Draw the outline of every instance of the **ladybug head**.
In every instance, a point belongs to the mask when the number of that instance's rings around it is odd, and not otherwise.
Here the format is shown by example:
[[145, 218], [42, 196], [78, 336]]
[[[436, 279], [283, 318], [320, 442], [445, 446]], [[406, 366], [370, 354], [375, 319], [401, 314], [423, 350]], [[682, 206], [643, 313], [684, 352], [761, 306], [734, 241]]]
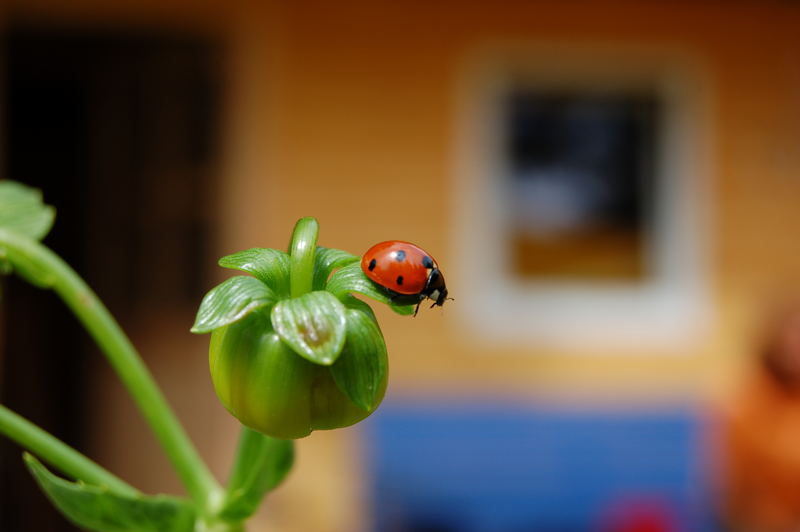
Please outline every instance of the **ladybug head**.
[[437, 305], [442, 306], [447, 299], [452, 299], [447, 297], [448, 293], [443, 275], [438, 268], [434, 268], [429, 275], [423, 294], [430, 299], [434, 300], [432, 307]]
[[431, 307], [436, 306], [443, 306], [444, 302], [449, 299], [451, 300], [454, 298], [448, 298], [448, 291], [446, 287], [438, 291], [437, 297], [433, 298], [435, 301]]

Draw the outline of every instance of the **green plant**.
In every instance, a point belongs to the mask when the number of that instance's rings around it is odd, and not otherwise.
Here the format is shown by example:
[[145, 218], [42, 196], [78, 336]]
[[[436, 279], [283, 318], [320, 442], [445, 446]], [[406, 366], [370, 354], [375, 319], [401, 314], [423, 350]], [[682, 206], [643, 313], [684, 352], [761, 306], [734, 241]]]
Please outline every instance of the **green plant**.
[[[316, 246], [319, 226], [313, 218], [302, 218], [296, 225], [288, 251], [254, 248], [222, 258], [219, 265], [253, 274], [233, 277], [210, 291], [202, 301], [192, 332], [211, 333], [210, 366], [215, 389], [225, 407], [244, 424], [228, 485], [221, 486], [206, 467], [129, 340], [95, 294], [65, 262], [40, 242], [54, 222], [55, 210], [42, 202], [40, 193], [15, 182], [4, 181], [0, 183], [0, 273], [15, 273], [37, 286], [56, 292], [97, 342], [153, 430], [186, 489], [188, 496], [146, 495], [32, 423], [0, 405], [0, 431], [28, 451], [23, 456], [35, 480], [57, 508], [79, 527], [99, 531], [208, 531], [229, 532], [243, 530], [245, 521], [256, 511], [265, 495], [283, 480], [293, 465], [293, 439], [306, 436], [313, 430], [345, 427], [365, 418], [380, 404], [386, 387], [387, 371], [386, 347], [371, 307], [351, 294], [356, 292], [387, 304], [400, 314], [412, 314], [413, 307], [393, 304], [386, 292], [363, 276], [356, 257], [343, 251]], [[69, 478], [52, 474], [39, 459]]]

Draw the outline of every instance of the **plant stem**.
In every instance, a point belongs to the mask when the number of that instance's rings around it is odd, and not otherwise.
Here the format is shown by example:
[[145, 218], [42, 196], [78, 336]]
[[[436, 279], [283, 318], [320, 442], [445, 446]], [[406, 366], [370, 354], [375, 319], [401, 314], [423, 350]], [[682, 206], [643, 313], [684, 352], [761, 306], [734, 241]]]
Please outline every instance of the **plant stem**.
[[29, 421], [20, 416], [4, 406], [0, 404], [0, 431], [23, 447], [61, 471], [76, 480], [80, 480], [89, 484], [104, 486], [121, 495], [135, 495], [140, 494], [137, 490], [98, 464]]
[[199, 511], [208, 514], [215, 510], [221, 499], [221, 489], [189, 439], [137, 352], [100, 300], [72, 268], [53, 252], [38, 242], [9, 231], [0, 229], [0, 242], [13, 265], [17, 257], [25, 262], [27, 267], [34, 266], [37, 270], [47, 272], [53, 288], [83, 324], [101, 348], [151, 427], [191, 497], [196, 503]]
[[311, 291], [313, 286], [313, 276], [316, 250], [319, 228], [317, 220], [312, 217], [304, 217], [297, 221], [294, 229], [289, 249], [291, 260], [290, 279], [291, 297], [295, 298]]
[[243, 425], [241, 429], [236, 453], [234, 463], [227, 486], [226, 500], [239, 488], [246, 484], [248, 477], [252, 475], [255, 468], [260, 467], [264, 459], [264, 454], [268, 451], [268, 446], [264, 435]]
[[227, 486], [226, 496], [219, 516], [235, 521], [245, 519], [256, 511], [265, 495], [280, 484], [292, 468], [294, 457], [294, 441], [273, 438], [242, 426], [235, 462]]

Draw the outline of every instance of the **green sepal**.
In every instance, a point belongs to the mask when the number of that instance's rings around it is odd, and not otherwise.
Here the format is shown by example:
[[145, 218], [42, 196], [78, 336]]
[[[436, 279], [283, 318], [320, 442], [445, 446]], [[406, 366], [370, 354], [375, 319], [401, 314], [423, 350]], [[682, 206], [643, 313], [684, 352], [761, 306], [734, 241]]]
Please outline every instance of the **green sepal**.
[[381, 385], [386, 378], [388, 369], [387, 351], [382, 334], [376, 322], [366, 313], [357, 310], [347, 309], [346, 342], [341, 355], [330, 369], [336, 385], [356, 405], [370, 413], [381, 401]]
[[248, 428], [244, 427], [237, 455], [237, 466], [227, 488], [227, 494], [219, 517], [233, 521], [242, 521], [255, 513], [266, 494], [282, 482], [292, 467], [294, 459], [294, 441], [270, 437]]
[[[312, 418], [314, 422], [313, 426], [314, 430], [328, 430], [352, 425], [369, 416], [372, 412], [359, 407], [346, 396], [337, 385], [332, 376], [330, 367], [320, 366], [315, 366], [316, 370], [315, 381], [315, 386], [312, 391], [313, 403]], [[384, 379], [380, 386], [378, 402], [382, 400], [385, 393], [388, 380]]]
[[313, 217], [303, 217], [296, 222], [289, 245], [289, 254], [291, 263], [290, 274], [290, 293], [292, 297], [298, 297], [309, 292], [313, 291], [313, 274], [315, 266], [315, 258], [319, 228], [318, 221]]
[[142, 495], [134, 496], [117, 494], [104, 487], [72, 482], [57, 476], [52, 473], [32, 455], [25, 453], [24, 458], [26, 465], [40, 487], [55, 506], [74, 524], [85, 529], [101, 532], [193, 532], [195, 525], [195, 512], [192, 505], [186, 500], [164, 495], [148, 496]]
[[332, 293], [340, 299], [352, 292], [360, 293], [377, 301], [389, 305], [392, 310], [401, 315], [410, 315], [414, 313], [414, 305], [400, 305], [395, 303], [392, 299], [390, 294], [385, 288], [380, 286], [369, 279], [363, 272], [359, 264], [355, 263], [341, 268], [337, 271], [333, 273], [326, 286], [326, 290]]
[[316, 248], [313, 286], [313, 290], [321, 290], [325, 288], [325, 285], [332, 272], [337, 269], [358, 261], [358, 257], [342, 250], [331, 248], [326, 248], [320, 246]]
[[314, 291], [295, 298], [282, 300], [273, 307], [271, 315], [272, 325], [282, 340], [299, 355], [316, 364], [332, 365], [340, 355], [345, 342], [346, 310], [343, 304], [327, 291]]
[[193, 326], [191, 332], [203, 334], [239, 320], [255, 310], [273, 305], [278, 299], [274, 292], [263, 282], [253, 277], [241, 276], [235, 276], [225, 281], [208, 292], [202, 301]]
[[290, 256], [282, 251], [269, 248], [251, 248], [220, 258], [218, 264], [223, 267], [240, 270], [251, 274], [268, 285], [280, 298], [289, 297], [290, 277]]
[[17, 182], [6, 180], [0, 182], [0, 227], [36, 240], [41, 240], [51, 229], [55, 216], [55, 208], [42, 202], [42, 193], [37, 189], [31, 188]]
[[377, 319], [370, 305], [359, 299], [354, 296], [347, 294], [340, 299], [347, 308], [362, 312], [368, 316], [377, 324]]

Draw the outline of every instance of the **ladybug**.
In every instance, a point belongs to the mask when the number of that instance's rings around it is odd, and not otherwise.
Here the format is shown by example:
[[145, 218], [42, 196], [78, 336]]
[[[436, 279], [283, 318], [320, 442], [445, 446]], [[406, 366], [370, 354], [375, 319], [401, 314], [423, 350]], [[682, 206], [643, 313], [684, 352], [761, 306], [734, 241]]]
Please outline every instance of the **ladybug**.
[[443, 276], [435, 260], [426, 251], [411, 243], [397, 240], [382, 242], [374, 245], [363, 255], [360, 266], [367, 277], [389, 291], [392, 296], [392, 301], [401, 304], [416, 304], [415, 316], [422, 301], [428, 298], [434, 301], [430, 308], [437, 305], [442, 306], [448, 298], [448, 293]]

